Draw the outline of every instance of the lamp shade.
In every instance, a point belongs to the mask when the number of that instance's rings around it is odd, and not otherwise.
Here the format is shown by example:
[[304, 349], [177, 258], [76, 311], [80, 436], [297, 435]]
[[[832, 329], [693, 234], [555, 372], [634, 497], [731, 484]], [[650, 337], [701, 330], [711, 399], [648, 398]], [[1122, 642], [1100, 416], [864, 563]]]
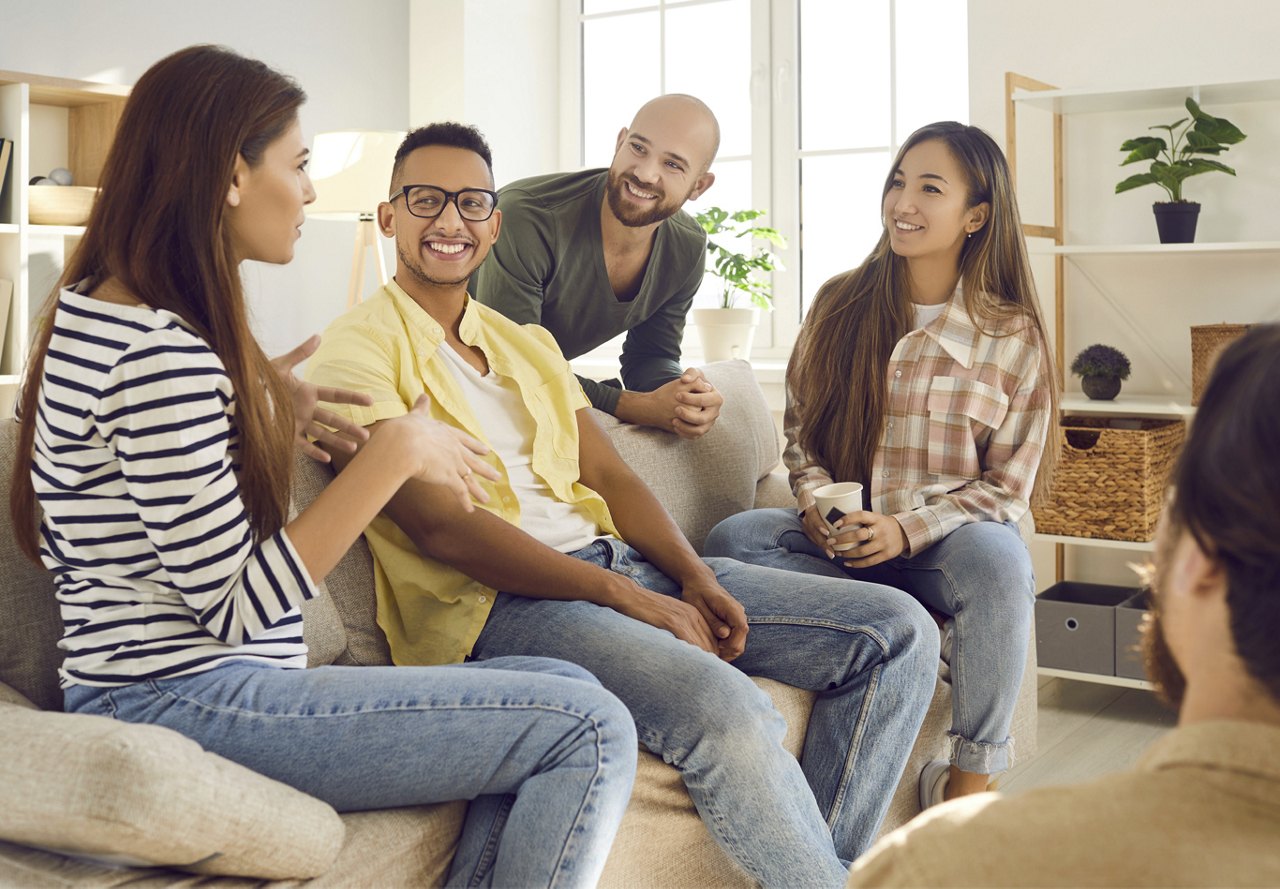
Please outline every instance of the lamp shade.
[[369, 131], [338, 131], [316, 134], [311, 155], [311, 174], [317, 197], [306, 209], [307, 215], [318, 218], [352, 219], [362, 216], [371, 217], [379, 203], [386, 200], [395, 153], [405, 136], [405, 132]]

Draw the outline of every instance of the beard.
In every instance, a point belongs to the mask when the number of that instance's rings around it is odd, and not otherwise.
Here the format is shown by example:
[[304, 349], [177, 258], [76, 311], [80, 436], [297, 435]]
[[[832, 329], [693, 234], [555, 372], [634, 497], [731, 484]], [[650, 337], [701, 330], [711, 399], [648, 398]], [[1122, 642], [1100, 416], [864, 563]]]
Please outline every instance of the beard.
[[[1147, 599], [1149, 608], [1141, 629], [1141, 648], [1146, 672], [1159, 699], [1176, 709], [1180, 707], [1186, 691], [1186, 679], [1169, 646], [1163, 627], [1160, 604], [1161, 590], [1167, 577], [1171, 560], [1173, 545], [1162, 541], [1163, 545], [1158, 545], [1154, 557], [1154, 564], [1148, 573]], [[1164, 534], [1164, 541], [1170, 541], [1176, 535]]]
[[[668, 201], [665, 194], [660, 188], [654, 187], [642, 186], [624, 174], [616, 174], [610, 169], [608, 176], [606, 191], [606, 196], [610, 209], [615, 217], [624, 225], [630, 227], [644, 227], [664, 220], [674, 215], [688, 197], [688, 193], [680, 201]], [[645, 192], [657, 194], [657, 198], [651, 207], [638, 208], [627, 203], [623, 193], [628, 181], [638, 189]]]
[[397, 255], [404, 266], [418, 283], [427, 286], [455, 286], [467, 282], [474, 270], [474, 265], [457, 271], [454, 277], [450, 278], [433, 277], [426, 269], [421, 260], [420, 255], [411, 253], [397, 240], [396, 245]]

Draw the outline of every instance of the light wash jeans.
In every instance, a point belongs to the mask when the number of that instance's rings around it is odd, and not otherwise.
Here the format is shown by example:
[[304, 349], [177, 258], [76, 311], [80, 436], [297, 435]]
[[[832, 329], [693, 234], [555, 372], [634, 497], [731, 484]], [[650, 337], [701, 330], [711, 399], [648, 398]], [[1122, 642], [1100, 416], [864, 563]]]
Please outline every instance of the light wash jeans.
[[66, 710], [170, 727], [215, 753], [328, 802], [339, 811], [382, 809], [470, 798], [462, 836], [447, 883], [452, 886], [589, 887], [596, 885], [628, 800], [635, 772], [637, 741], [633, 723], [624, 706], [584, 669], [542, 658], [509, 658], [486, 663], [444, 667], [325, 667], [305, 670], [234, 664], [191, 675], [110, 688], [70, 687], [65, 692]]
[[[589, 602], [536, 599], [500, 594], [472, 653], [479, 658], [539, 654], [570, 660], [587, 668], [628, 705], [643, 745], [679, 769], [694, 803], [713, 837], [753, 879], [772, 887], [842, 886], [848, 877], [841, 859], [852, 860], [867, 848], [877, 832], [931, 698], [937, 670], [938, 640], [936, 625], [920, 605], [898, 589], [846, 579], [809, 578], [723, 559], [706, 559], [722, 585], [743, 604], [751, 625], [744, 653], [731, 664], [650, 625]], [[764, 676], [817, 693], [800, 763], [781, 746], [787, 726], [766, 695], [747, 676]], [[629, 577], [645, 588], [676, 597], [679, 586], [623, 542], [606, 538], [576, 552], [576, 557]]]
[[953, 647], [950, 663], [953, 689], [953, 721], [951, 733], [951, 762], [963, 771], [993, 775], [1011, 766], [1013, 743], [1009, 731], [1026, 661], [1034, 603], [1034, 578], [1029, 554], [1014, 525], [984, 521], [965, 524], [912, 558], [899, 557], [870, 568], [846, 568], [830, 559], [808, 539], [799, 516], [791, 509], [759, 509], [731, 516], [712, 529], [704, 548], [706, 552], [772, 567], [830, 577], [847, 577], [901, 588], [930, 607], [954, 618]]

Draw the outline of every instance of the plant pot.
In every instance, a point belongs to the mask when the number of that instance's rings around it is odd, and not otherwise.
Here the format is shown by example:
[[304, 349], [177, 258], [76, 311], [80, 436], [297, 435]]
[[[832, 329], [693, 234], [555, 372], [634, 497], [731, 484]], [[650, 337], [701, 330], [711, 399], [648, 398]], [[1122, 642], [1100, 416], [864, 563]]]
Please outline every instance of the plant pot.
[[1194, 202], [1155, 202], [1153, 206], [1160, 243], [1194, 243], [1197, 220], [1201, 205]]
[[715, 308], [711, 309], [693, 309], [691, 313], [702, 343], [704, 360], [708, 362], [733, 359], [748, 360], [760, 312], [758, 308]]
[[1087, 397], [1093, 400], [1113, 400], [1120, 391], [1121, 387], [1120, 377], [1096, 375], [1084, 375], [1082, 379], [1082, 388]]

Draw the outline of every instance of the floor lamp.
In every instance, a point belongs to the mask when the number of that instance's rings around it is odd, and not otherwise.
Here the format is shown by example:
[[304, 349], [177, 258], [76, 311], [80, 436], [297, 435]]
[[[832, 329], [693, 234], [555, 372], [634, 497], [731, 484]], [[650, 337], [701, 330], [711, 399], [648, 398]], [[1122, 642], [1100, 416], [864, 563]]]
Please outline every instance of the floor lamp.
[[404, 132], [368, 131], [337, 131], [317, 134], [311, 156], [311, 171], [317, 198], [307, 209], [307, 216], [319, 219], [356, 220], [347, 306], [353, 306], [362, 299], [367, 255], [372, 250], [380, 284], [385, 285], [388, 281], [384, 257], [380, 247], [375, 217], [377, 205], [386, 199], [396, 150], [403, 140]]

